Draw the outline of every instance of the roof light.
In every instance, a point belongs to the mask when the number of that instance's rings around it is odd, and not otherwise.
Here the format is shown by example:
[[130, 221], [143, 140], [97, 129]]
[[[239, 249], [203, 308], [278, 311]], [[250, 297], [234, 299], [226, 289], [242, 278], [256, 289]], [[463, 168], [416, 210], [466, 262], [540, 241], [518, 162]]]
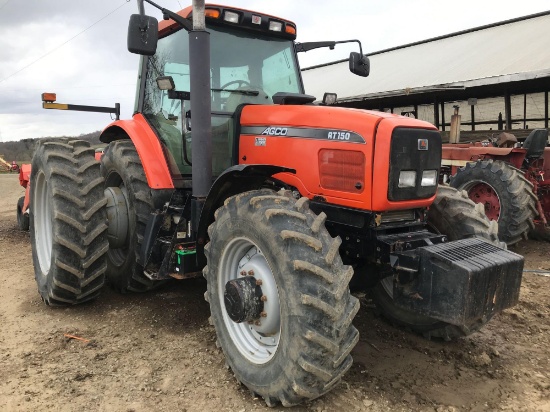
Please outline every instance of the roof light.
[[229, 11], [225, 11], [224, 16], [224, 20], [231, 23], [239, 23], [239, 14], [234, 12]]
[[210, 18], [214, 18], [216, 19], [220, 17], [220, 11], [216, 9], [205, 9], [205, 17]]
[[255, 24], [260, 25], [261, 23], [261, 16], [253, 15], [252, 16], [252, 23]]
[[42, 101], [45, 102], [49, 102], [51, 103], [56, 101], [56, 93], [42, 93]]
[[296, 28], [293, 26], [289, 24], [288, 23], [285, 27], [285, 32], [288, 34], [296, 35]]
[[282, 30], [282, 22], [274, 21], [270, 21], [269, 26], [269, 30], [281, 32]]

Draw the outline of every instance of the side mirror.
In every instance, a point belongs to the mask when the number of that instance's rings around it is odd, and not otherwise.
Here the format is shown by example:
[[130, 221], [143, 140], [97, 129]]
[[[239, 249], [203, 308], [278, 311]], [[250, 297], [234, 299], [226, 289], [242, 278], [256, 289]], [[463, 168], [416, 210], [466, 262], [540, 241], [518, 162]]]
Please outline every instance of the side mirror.
[[129, 21], [127, 43], [128, 50], [132, 53], [149, 56], [155, 54], [158, 40], [158, 22], [156, 18], [149, 16], [137, 14], [132, 14]]
[[349, 59], [349, 70], [353, 73], [359, 76], [365, 77], [369, 76], [370, 70], [370, 61], [367, 56], [363, 56], [359, 53], [355, 52], [351, 52]]

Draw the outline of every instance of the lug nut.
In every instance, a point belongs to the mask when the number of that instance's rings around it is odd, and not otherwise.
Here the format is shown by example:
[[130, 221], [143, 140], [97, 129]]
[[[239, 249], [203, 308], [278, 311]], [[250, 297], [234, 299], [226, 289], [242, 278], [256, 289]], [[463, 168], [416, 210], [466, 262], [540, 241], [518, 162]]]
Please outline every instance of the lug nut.
[[260, 300], [264, 302], [267, 301], [267, 296], [266, 295], [262, 295], [260, 299], [262, 299]]
[[261, 322], [258, 320], [259, 321], [255, 321], [254, 324], [257, 326], [261, 326]]
[[256, 285], [261, 286], [263, 283], [261, 279], [257, 279], [256, 281]]
[[263, 311], [260, 313], [261, 318], [262, 317], [267, 317], [267, 312]]
[[253, 270], [249, 270], [248, 273], [249, 276], [254, 276], [254, 271]]
[[250, 325], [254, 324], [254, 322], [250, 320], [249, 319], [248, 324], [250, 324]]
[[246, 276], [246, 270], [245, 272], [244, 270], [240, 272], [241, 277], [242, 276]]

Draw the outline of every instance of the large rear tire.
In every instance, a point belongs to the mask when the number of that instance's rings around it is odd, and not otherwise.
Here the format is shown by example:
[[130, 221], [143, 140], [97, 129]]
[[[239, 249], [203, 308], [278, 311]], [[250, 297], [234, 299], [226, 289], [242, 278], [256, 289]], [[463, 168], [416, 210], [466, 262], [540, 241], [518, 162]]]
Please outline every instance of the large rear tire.
[[[358, 300], [350, 294], [348, 284], [353, 274], [353, 268], [343, 265], [338, 251], [342, 240], [330, 236], [324, 226], [325, 214], [316, 215], [309, 210], [307, 198], [302, 198], [297, 201], [288, 194], [269, 190], [256, 190], [230, 197], [215, 215], [215, 221], [209, 228], [210, 241], [205, 248], [208, 264], [204, 271], [208, 284], [206, 297], [210, 304], [213, 324], [216, 330], [219, 345], [236, 377], [253, 392], [263, 397], [270, 407], [280, 402], [286, 407], [319, 397], [336, 385], [352, 363], [350, 352], [358, 341], [358, 332], [351, 323], [359, 308]], [[228, 283], [244, 277], [250, 277], [261, 285], [263, 315], [254, 315], [242, 323], [234, 322], [229, 313], [232, 308], [224, 296]]]
[[510, 246], [526, 238], [530, 230], [534, 228], [533, 219], [537, 215], [536, 204], [537, 199], [533, 191], [533, 186], [525, 177], [522, 171], [505, 162], [497, 160], [484, 160], [475, 162], [470, 162], [458, 170], [455, 176], [451, 177], [450, 185], [459, 190], [465, 190], [473, 201], [484, 206], [487, 217], [498, 222], [500, 239]]
[[[109, 144], [101, 160], [101, 171], [105, 181], [105, 188], [116, 191], [118, 212], [116, 218], [120, 221], [115, 225], [111, 224], [109, 237], [110, 247], [107, 256], [107, 277], [112, 286], [121, 293], [134, 292], [145, 292], [158, 286], [163, 283], [150, 280], [144, 273], [143, 267], [137, 262], [138, 260], [148, 219], [154, 210], [153, 196], [149, 187], [142, 164], [134, 144], [129, 140], [119, 140]], [[110, 234], [115, 226], [119, 228], [124, 227], [124, 230], [115, 230], [117, 236]]]
[[30, 200], [30, 217], [32, 254], [36, 281], [39, 292], [45, 302], [50, 305], [60, 305], [77, 304], [96, 298], [103, 287], [106, 267], [105, 259], [108, 246], [106, 234], [107, 227], [103, 183], [98, 164], [88, 142], [69, 139], [52, 139], [39, 142], [32, 161]]
[[[481, 205], [473, 203], [466, 194], [448, 186], [440, 185], [434, 202], [430, 207], [428, 215], [428, 225], [435, 232], [447, 235], [449, 241], [475, 237], [482, 238], [500, 247], [506, 247], [498, 238], [498, 227], [496, 222], [488, 220]], [[485, 319], [463, 327], [459, 327], [426, 316], [420, 315], [410, 310], [404, 309], [396, 305], [393, 300], [393, 280], [391, 276], [383, 279], [371, 290], [373, 300], [383, 316], [395, 324], [421, 334], [428, 338], [442, 338], [446, 340], [468, 335], [474, 332], [484, 325], [490, 319]]]

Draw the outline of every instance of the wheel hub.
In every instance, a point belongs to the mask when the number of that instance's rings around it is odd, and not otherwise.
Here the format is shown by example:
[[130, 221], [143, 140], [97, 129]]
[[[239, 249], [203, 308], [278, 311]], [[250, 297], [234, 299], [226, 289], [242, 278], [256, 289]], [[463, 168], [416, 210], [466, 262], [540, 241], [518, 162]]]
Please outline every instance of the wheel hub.
[[265, 257], [258, 247], [247, 238], [241, 237], [233, 240], [227, 245], [220, 259], [218, 286], [220, 290], [224, 290], [224, 295], [219, 297], [223, 312], [223, 320], [234, 344], [241, 354], [255, 364], [262, 364], [268, 362], [274, 355], [277, 350], [281, 333], [281, 321], [279, 295], [276, 281], [272, 271]]
[[468, 192], [470, 199], [475, 202], [484, 205], [486, 216], [491, 220], [498, 221], [500, 214], [500, 200], [497, 194], [493, 188], [489, 185], [485, 183], [477, 183], [476, 185], [472, 186]]
[[104, 192], [107, 199], [107, 206], [108, 228], [107, 235], [110, 248], [115, 249], [123, 247], [126, 245], [128, 238], [128, 230], [129, 224], [127, 194], [119, 187], [107, 187]]
[[256, 279], [252, 276], [246, 276], [242, 278], [232, 280], [226, 283], [224, 297], [225, 307], [229, 316], [234, 322], [239, 323], [246, 321], [249, 322], [259, 319], [264, 308], [264, 303], [262, 300], [263, 293], [261, 288]]

